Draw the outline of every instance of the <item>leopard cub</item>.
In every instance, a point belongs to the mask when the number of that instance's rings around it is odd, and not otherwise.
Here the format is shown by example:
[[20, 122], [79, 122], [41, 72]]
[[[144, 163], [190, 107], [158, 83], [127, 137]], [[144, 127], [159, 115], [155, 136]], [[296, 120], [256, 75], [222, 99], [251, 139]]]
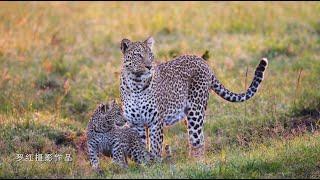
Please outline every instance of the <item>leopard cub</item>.
[[119, 105], [113, 100], [107, 104], [101, 104], [97, 107], [92, 116], [87, 127], [87, 141], [88, 153], [91, 164], [94, 169], [100, 172], [102, 171], [99, 167], [99, 159], [98, 157], [99, 153], [112, 156], [112, 161], [117, 164], [124, 168], [128, 168], [127, 156], [137, 163], [140, 164], [148, 163], [151, 159], [151, 155], [149, 153], [145, 148], [145, 145], [139, 137], [138, 133], [134, 129], [127, 127], [117, 127], [125, 124], [126, 120], [122, 114], [122, 111]]

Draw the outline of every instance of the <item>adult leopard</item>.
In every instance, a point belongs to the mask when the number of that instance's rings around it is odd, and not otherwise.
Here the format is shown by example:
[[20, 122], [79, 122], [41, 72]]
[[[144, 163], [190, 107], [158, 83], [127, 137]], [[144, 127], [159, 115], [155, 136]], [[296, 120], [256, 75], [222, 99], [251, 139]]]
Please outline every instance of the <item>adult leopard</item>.
[[[209, 94], [209, 90], [212, 90], [225, 100], [232, 102], [242, 102], [251, 98], [257, 91], [259, 86], [263, 79], [264, 73], [269, 61], [263, 57], [255, 71], [253, 80], [246, 92], [238, 94], [230, 91], [223, 86], [218, 80], [206, 62], [200, 57], [193, 55], [185, 55], [178, 57], [171, 61], [156, 66], [153, 65], [154, 57], [152, 50], [154, 39], [150, 37], [142, 42], [133, 42], [127, 39], [121, 40], [121, 50], [123, 54], [123, 62], [121, 74], [121, 83], [120, 88], [121, 94], [121, 98], [124, 108], [124, 115], [128, 120], [129, 124], [137, 130], [145, 143], [148, 138], [150, 138], [151, 152], [152, 156], [161, 157], [163, 138], [163, 129], [164, 125], [171, 125], [187, 117], [187, 126], [189, 138], [189, 155], [196, 157], [204, 155], [204, 138], [203, 125]], [[149, 137], [146, 136], [146, 130], [149, 130]]]

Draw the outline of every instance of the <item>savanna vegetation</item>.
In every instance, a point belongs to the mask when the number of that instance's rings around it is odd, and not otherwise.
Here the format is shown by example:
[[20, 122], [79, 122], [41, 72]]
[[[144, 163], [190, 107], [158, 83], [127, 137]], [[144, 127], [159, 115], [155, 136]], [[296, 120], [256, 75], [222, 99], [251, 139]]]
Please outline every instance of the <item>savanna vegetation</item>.
[[[320, 178], [320, 2], [315, 2], [96, 2], [90, 3], [86, 2], [0, 2], [0, 178], [176, 178]], [[173, 157], [150, 167], [138, 166], [131, 162], [128, 170], [122, 170], [112, 164], [110, 158], [105, 157], [101, 158], [101, 165], [104, 172], [101, 177], [92, 171], [85, 150], [85, 128], [92, 112], [100, 102], [105, 102], [112, 98], [119, 99], [119, 77], [122, 61], [122, 56], [119, 46], [122, 38], [128, 38], [134, 41], [145, 39], [152, 35], [156, 41], [154, 49], [156, 62], [161, 63], [183, 54], [194, 54], [206, 57], [208, 63], [222, 83], [228, 88], [236, 92], [244, 91], [252, 79], [254, 70], [261, 57], [268, 57], [269, 63], [264, 82], [255, 97], [244, 103], [229, 103], [212, 93], [209, 101], [205, 125], [206, 153], [205, 159], [200, 161], [188, 157], [188, 148], [185, 124], [181, 122], [165, 130], [165, 144], [171, 144]], [[71, 154], [73, 161], [17, 161], [17, 154]]]

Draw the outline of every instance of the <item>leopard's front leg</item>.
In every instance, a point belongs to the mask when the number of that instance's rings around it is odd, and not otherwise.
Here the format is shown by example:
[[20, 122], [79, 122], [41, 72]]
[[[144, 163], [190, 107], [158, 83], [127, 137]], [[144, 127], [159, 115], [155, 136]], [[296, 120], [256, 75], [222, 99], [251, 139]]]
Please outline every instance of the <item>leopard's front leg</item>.
[[162, 152], [163, 136], [163, 123], [161, 120], [157, 120], [155, 124], [153, 124], [150, 128], [150, 136], [151, 154], [155, 160], [160, 161], [162, 160], [161, 156]]
[[99, 149], [98, 142], [94, 139], [89, 139], [87, 143], [88, 154], [92, 167], [95, 171], [100, 173], [101, 171], [100, 167], [99, 166], [99, 157], [98, 159]]

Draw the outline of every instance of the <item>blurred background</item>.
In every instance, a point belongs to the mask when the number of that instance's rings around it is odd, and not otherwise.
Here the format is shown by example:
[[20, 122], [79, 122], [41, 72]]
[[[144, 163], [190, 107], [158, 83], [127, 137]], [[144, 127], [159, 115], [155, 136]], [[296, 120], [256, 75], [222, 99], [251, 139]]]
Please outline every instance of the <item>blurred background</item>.
[[[119, 84], [122, 56], [119, 44], [124, 37], [134, 41], [142, 41], [152, 35], [155, 40], [154, 51], [157, 63], [165, 62], [183, 54], [193, 54], [205, 57], [218, 78], [226, 87], [235, 92], [244, 91], [251, 82], [255, 68], [261, 57], [268, 57], [269, 65], [262, 86], [254, 98], [244, 103], [229, 103], [212, 93], [207, 110], [205, 131], [207, 154], [206, 161], [201, 163], [194, 162], [186, 157], [188, 147], [186, 129], [183, 122], [166, 129], [165, 142], [171, 145], [174, 155], [173, 160], [149, 169], [138, 168], [132, 164], [129, 171], [114, 174], [110, 159], [102, 161], [106, 177], [197, 178], [230, 178], [293, 177], [311, 178], [320, 177], [320, 145], [318, 132], [320, 112], [320, 2], [315, 2], [70, 2], [0, 2], [0, 137], [0, 177], [95, 177], [86, 158], [85, 149], [85, 128], [92, 112], [99, 103], [115, 98], [119, 101]], [[72, 153], [75, 160], [71, 163], [15, 162], [16, 153], [36, 153], [47, 152]]]

